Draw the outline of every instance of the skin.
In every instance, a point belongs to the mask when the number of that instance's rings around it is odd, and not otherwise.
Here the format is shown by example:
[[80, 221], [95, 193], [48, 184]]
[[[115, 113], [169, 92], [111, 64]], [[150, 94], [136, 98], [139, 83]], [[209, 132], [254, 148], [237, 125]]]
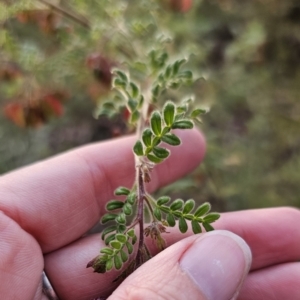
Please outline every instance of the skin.
[[[99, 295], [106, 296], [118, 287], [111, 283], [117, 274], [114, 270], [104, 275], [93, 273], [92, 269], [85, 268], [88, 261], [97, 255], [103, 245], [98, 235], [83, 236], [87, 231], [97, 223], [104, 211], [105, 203], [112, 198], [114, 189], [121, 185], [130, 187], [133, 183], [135, 171], [131, 148], [136, 138], [127, 137], [112, 141], [89, 145], [5, 175], [0, 178], [0, 294], [3, 299], [46, 299], [41, 293], [41, 271], [45, 270], [60, 299], [90, 299]], [[250, 273], [246, 279], [238, 299], [246, 300], [281, 299], [299, 299], [300, 266], [299, 262], [300, 256], [300, 211], [293, 208], [271, 208], [266, 209], [242, 211], [222, 214], [221, 219], [215, 223], [215, 228], [229, 230], [242, 237], [251, 248], [253, 259]], [[203, 137], [198, 131], [188, 131], [180, 134], [184, 146], [174, 148], [170, 159], [155, 168], [152, 174], [153, 179], [148, 188], [152, 191], [181, 177], [194, 169], [203, 159], [205, 151], [205, 142]], [[171, 233], [165, 236], [169, 245], [189, 236], [190, 232], [183, 235], [172, 229]]]

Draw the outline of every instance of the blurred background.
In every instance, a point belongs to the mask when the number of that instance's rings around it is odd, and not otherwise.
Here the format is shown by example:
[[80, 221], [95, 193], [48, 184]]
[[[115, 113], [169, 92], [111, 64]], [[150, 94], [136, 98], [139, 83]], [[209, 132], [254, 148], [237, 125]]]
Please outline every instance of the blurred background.
[[[155, 33], [154, 27], [163, 28], [165, 35], [174, 38], [169, 47], [171, 54], [189, 56], [189, 66], [193, 68], [199, 78], [188, 92], [195, 95], [196, 103], [210, 108], [210, 112], [203, 117], [202, 129], [207, 137], [208, 150], [204, 163], [191, 175], [159, 191], [158, 195], [166, 192], [175, 197], [187, 199], [192, 197], [200, 203], [208, 200], [213, 206], [213, 210], [220, 211], [287, 205], [300, 207], [300, 1], [262, 0], [202, 0], [120, 1], [48, 0], [32, 1], [0, 0], [0, 174], [87, 143], [113, 138], [132, 132], [126, 125], [126, 109], [111, 116], [93, 117], [98, 106], [109, 98], [111, 83], [110, 68], [126, 66], [134, 60], [138, 40], [150, 47], [152, 37]], [[149, 11], [146, 2], [154, 2], [159, 25], [146, 15]], [[124, 27], [132, 35], [132, 39], [122, 34]], [[177, 92], [183, 94], [189, 89]]]

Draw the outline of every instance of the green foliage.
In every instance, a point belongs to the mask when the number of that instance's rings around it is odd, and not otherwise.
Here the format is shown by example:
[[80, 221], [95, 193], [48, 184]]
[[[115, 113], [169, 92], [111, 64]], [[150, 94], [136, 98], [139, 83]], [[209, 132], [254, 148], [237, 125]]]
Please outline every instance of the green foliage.
[[112, 239], [107, 243], [107, 247], [100, 249], [100, 255], [98, 256], [92, 261], [88, 265], [88, 266], [92, 265], [95, 271], [99, 273], [104, 273], [109, 271], [113, 268], [120, 270], [123, 266], [123, 264], [127, 262], [129, 258], [129, 255], [133, 253], [133, 248], [134, 240], [136, 236], [133, 229], [131, 229], [122, 234], [118, 233], [114, 235], [113, 239]]
[[164, 217], [169, 227], [174, 227], [176, 224], [176, 220], [178, 220], [178, 225], [180, 232], [185, 233], [188, 229], [188, 225], [187, 221], [191, 223], [193, 232], [196, 234], [202, 232], [200, 224], [203, 226], [206, 231], [210, 231], [214, 229], [211, 224], [220, 218], [220, 214], [216, 213], [210, 213], [211, 207], [209, 203], [204, 203], [195, 209], [195, 201], [192, 199], [190, 199], [185, 202], [181, 199], [178, 199], [172, 202], [170, 206], [165, 205], [170, 201], [170, 197], [160, 197], [155, 204], [155, 212], [154, 216], [157, 221], [161, 221]]

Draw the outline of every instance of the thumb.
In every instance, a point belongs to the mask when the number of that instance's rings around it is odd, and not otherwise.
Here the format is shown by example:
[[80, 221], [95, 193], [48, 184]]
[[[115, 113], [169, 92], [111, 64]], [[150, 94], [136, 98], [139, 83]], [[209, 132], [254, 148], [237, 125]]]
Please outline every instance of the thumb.
[[143, 265], [127, 278], [115, 291], [108, 300], [125, 300], [132, 299], [136, 300], [165, 299], [180, 300], [189, 299], [212, 300], [227, 300], [236, 299], [239, 290], [250, 268], [252, 258], [250, 249], [246, 243], [238, 236], [228, 231], [215, 231], [191, 237], [182, 240], [171, 246]]

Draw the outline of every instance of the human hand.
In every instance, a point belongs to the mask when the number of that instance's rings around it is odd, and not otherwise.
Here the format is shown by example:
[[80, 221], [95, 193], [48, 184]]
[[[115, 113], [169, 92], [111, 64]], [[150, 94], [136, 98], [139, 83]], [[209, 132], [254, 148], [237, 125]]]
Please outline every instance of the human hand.
[[[109, 299], [115, 300], [132, 299], [174, 299], [227, 300], [231, 299], [248, 300], [272, 300], [283, 299], [296, 300], [300, 299], [299, 283], [300, 279], [300, 232], [297, 228], [300, 224], [300, 211], [293, 208], [284, 207], [278, 208], [262, 209], [223, 213], [218, 221], [214, 223], [215, 231], [193, 236], [191, 232], [185, 234], [186, 238], [174, 228], [168, 229], [171, 233], [165, 236], [169, 247], [139, 268], [121, 284]], [[252, 251], [252, 264], [248, 248], [247, 243]]]
[[[96, 223], [104, 212], [105, 203], [112, 198], [114, 188], [120, 185], [131, 186], [135, 172], [131, 148], [135, 138], [125, 138], [109, 142], [88, 146], [3, 176], [0, 181], [0, 227], [0, 278], [1, 282], [0, 294], [3, 299], [46, 299], [41, 293], [41, 273], [44, 268], [60, 299], [90, 299], [99, 295], [108, 296], [117, 286], [111, 282], [116, 278], [116, 270], [105, 274], [94, 274], [91, 269], [85, 269], [86, 262], [97, 255], [102, 242], [98, 235], [82, 237], [84, 233]], [[253, 255], [252, 272], [247, 278], [241, 292], [242, 299], [273, 299], [269, 297], [251, 297], [256, 290], [259, 296], [264, 290], [265, 294], [282, 289], [287, 286], [276, 282], [282, 270], [291, 274], [282, 278], [290, 284], [289, 299], [296, 299], [290, 295], [298, 290], [291, 285], [299, 280], [300, 274], [296, 272], [298, 265], [295, 261], [299, 259], [299, 233], [293, 231], [293, 236], [286, 233], [299, 225], [299, 212], [291, 209], [273, 209], [265, 211], [254, 211], [224, 214], [216, 227], [230, 230], [244, 237], [252, 249]], [[173, 245], [140, 268], [120, 285], [111, 299], [129, 299], [134, 295], [143, 299], [157, 299], [170, 296], [170, 299], [200, 299], [204, 291], [200, 291], [194, 281], [176, 269], [184, 259], [183, 253], [194, 248], [201, 236], [193, 236]], [[192, 170], [202, 159], [204, 152], [204, 140], [196, 131], [183, 133], [182, 139], [184, 144], [193, 139], [194, 146], [174, 148], [171, 158], [154, 170], [150, 191], [180, 177]], [[231, 253], [226, 258], [235, 256], [231, 266], [238, 265], [241, 271], [240, 282], [247, 270], [247, 249], [237, 237], [221, 231], [214, 240], [224, 254], [224, 239], [227, 239]], [[278, 276], [270, 278], [264, 285], [257, 289], [256, 278], [263, 276], [261, 272], [269, 272]], [[165, 235], [169, 246], [182, 238], [182, 234], [174, 233]], [[224, 289], [220, 282], [214, 281], [212, 288], [219, 286]], [[166, 281], [168, 284], [157, 290], [158, 284]], [[193, 258], [194, 265], [198, 264], [197, 257]], [[168, 287], [172, 281], [172, 295]], [[190, 285], [187, 290], [182, 283]], [[279, 267], [271, 267], [280, 263]], [[205, 257], [202, 250], [201, 258]], [[235, 260], [240, 256], [240, 261]]]

